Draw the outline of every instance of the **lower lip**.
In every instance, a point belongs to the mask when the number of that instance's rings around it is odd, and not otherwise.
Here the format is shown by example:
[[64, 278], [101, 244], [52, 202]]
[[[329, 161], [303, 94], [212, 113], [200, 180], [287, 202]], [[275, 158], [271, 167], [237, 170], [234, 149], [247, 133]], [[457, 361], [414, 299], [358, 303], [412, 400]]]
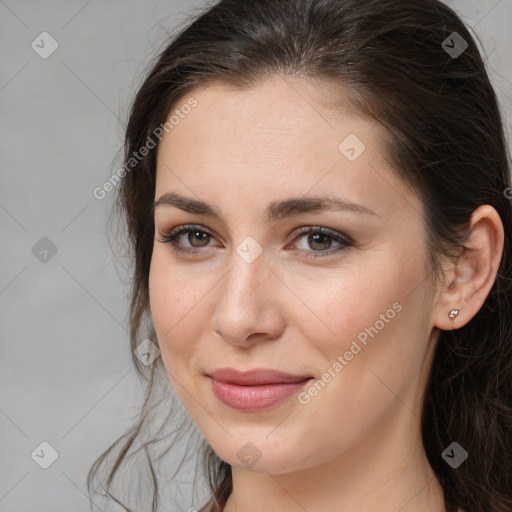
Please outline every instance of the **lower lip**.
[[286, 383], [259, 385], [252, 386], [229, 384], [211, 379], [213, 392], [218, 399], [226, 405], [236, 410], [249, 411], [254, 411], [267, 408], [294, 394], [307, 383], [310, 379], [295, 383]]

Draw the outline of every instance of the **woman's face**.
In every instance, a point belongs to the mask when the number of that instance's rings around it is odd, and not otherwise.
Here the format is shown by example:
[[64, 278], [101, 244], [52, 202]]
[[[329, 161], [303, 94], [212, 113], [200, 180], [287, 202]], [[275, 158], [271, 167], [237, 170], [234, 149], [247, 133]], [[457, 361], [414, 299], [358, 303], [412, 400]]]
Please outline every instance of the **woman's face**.
[[[190, 96], [175, 106], [179, 120], [162, 138], [158, 154], [155, 215], [155, 236], [149, 280], [151, 310], [164, 364], [180, 400], [219, 456], [233, 466], [279, 474], [324, 464], [363, 447], [393, 450], [420, 430], [421, 399], [433, 352], [431, 276], [428, 268], [422, 202], [407, 189], [385, 161], [381, 143], [383, 132], [379, 124], [333, 108], [324, 89], [304, 81], [275, 78], [241, 92], [213, 85], [193, 90], [194, 108], [183, 108]], [[311, 380], [296, 384], [249, 387], [218, 384], [214, 393], [211, 372], [228, 367], [243, 371], [259, 368], [277, 370]], [[219, 216], [184, 211], [167, 193], [208, 204]], [[161, 240], [174, 228], [186, 225], [192, 229], [173, 240], [177, 247], [194, 252], [180, 252]], [[338, 199], [338, 206], [305, 209], [302, 201], [323, 198]]]

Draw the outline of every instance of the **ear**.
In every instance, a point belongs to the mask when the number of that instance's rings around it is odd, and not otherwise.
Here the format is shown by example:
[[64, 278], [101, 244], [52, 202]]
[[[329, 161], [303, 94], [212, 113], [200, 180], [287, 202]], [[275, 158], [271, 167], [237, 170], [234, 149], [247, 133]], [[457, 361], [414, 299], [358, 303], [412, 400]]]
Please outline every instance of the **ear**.
[[[441, 330], [449, 330], [461, 327], [469, 322], [481, 308], [493, 285], [502, 256], [504, 240], [504, 231], [500, 216], [491, 205], [482, 205], [473, 212], [470, 222], [470, 236], [466, 243], [468, 250], [462, 250], [459, 256], [453, 262], [453, 268], [445, 272], [445, 280], [443, 288], [438, 295], [433, 312], [433, 324]], [[452, 320], [448, 317], [452, 309], [460, 310], [459, 314]]]

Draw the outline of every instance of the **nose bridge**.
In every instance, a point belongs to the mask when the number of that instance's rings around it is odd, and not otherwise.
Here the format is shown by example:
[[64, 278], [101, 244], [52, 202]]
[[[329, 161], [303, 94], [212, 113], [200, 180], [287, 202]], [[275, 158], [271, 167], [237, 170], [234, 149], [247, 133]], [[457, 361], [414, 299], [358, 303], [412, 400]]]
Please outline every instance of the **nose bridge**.
[[254, 248], [249, 245], [247, 248], [247, 242], [241, 242], [234, 252], [229, 265], [230, 269], [221, 287], [222, 291], [218, 303], [234, 302], [234, 305], [243, 306], [247, 302], [254, 301], [258, 302], [257, 297], [258, 295], [261, 301], [266, 294], [266, 286], [262, 286], [268, 279], [271, 274], [265, 254], [262, 249], [259, 254], [255, 256]]
[[[275, 335], [280, 323], [276, 321], [278, 315], [276, 311], [270, 311], [275, 305], [275, 295], [270, 288], [272, 273], [268, 265], [268, 260], [262, 248], [256, 253], [257, 246], [252, 241], [244, 240], [236, 247], [232, 254], [232, 258], [229, 264], [230, 269], [220, 284], [214, 315], [214, 330], [229, 342], [242, 342], [253, 333], [261, 333]], [[269, 301], [270, 296], [273, 300]]]

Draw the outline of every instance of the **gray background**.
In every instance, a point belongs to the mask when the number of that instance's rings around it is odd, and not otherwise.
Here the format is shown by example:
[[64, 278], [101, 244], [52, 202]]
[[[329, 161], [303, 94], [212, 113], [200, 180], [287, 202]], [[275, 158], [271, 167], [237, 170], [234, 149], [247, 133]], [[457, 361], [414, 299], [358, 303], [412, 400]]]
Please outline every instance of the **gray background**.
[[[204, 2], [137, 0], [76, 0], [70, 1], [0, 0], [0, 101], [1, 123], [0, 223], [2, 242], [0, 248], [0, 512], [50, 512], [89, 511], [84, 478], [97, 455], [126, 430], [135, 415], [142, 388], [131, 364], [127, 331], [128, 286], [125, 271], [127, 260], [120, 256], [116, 265], [107, 237], [106, 224], [112, 193], [102, 200], [94, 199], [93, 190], [104, 183], [120, 165], [113, 160], [121, 146], [128, 106], [150, 61], [169, 35], [191, 15], [191, 8], [203, 6]], [[512, 0], [460, 0], [447, 3], [458, 11], [482, 42], [489, 71], [507, 119], [507, 129], [510, 135], [512, 115]], [[45, 440], [58, 452], [58, 457], [48, 469], [42, 469], [30, 455]], [[30, 45], [45, 30], [58, 42], [58, 50], [43, 60]], [[33, 254], [45, 249], [44, 236], [57, 248], [55, 255]], [[192, 504], [185, 497], [180, 509], [187, 510]]]

